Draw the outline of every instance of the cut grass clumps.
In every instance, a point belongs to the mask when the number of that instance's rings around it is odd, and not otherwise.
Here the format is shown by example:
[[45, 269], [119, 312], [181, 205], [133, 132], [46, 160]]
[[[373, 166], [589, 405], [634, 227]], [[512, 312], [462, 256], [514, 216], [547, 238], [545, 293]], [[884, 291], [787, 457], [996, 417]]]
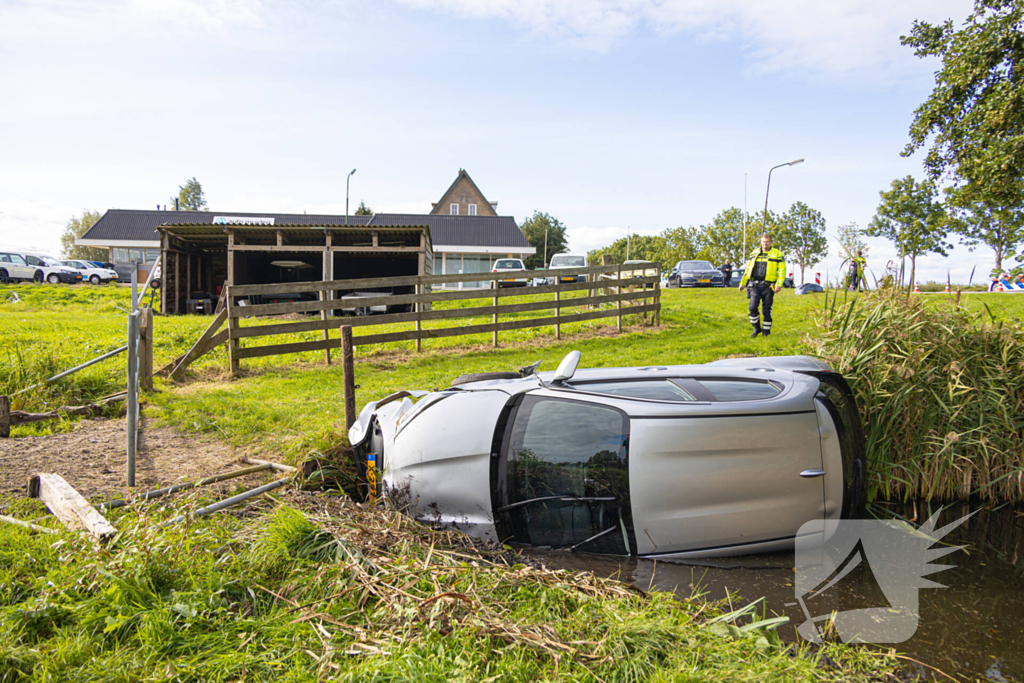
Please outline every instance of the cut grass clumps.
[[341, 497], [290, 493], [277, 505], [265, 497], [236, 515], [224, 514], [161, 529], [160, 522], [199, 503], [202, 493], [167, 509], [149, 506], [112, 512], [119, 535], [106, 550], [61, 530], [59, 538], [30, 534], [17, 527], [0, 524], [0, 582], [22, 586], [0, 603], [0, 681], [234, 681], [238, 680], [441, 681], [464, 680], [668, 681], [689, 680], [783, 681], [884, 680], [894, 670], [895, 658], [871, 649], [784, 643], [773, 629], [778, 623], [750, 610], [644, 591], [592, 575], [525, 566], [509, 550], [478, 548], [457, 531], [427, 529], [395, 510], [361, 506]]
[[1019, 322], [998, 322], [992, 313], [972, 313], [948, 301], [930, 305], [891, 288], [853, 301], [827, 300], [819, 325], [820, 334], [812, 339], [816, 352], [847, 378], [855, 392], [864, 423], [870, 472], [868, 494], [887, 498], [952, 500], [976, 496], [992, 502], [1021, 502], [1024, 498], [1024, 329]]

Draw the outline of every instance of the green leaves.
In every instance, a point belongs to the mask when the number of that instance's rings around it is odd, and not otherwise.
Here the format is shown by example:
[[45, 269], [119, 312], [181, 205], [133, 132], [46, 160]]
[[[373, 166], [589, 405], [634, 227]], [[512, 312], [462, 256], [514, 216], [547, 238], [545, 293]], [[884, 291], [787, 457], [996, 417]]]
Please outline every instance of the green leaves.
[[894, 180], [889, 191], [880, 192], [881, 203], [865, 234], [888, 239], [894, 243], [901, 257], [909, 257], [912, 263], [911, 278], [913, 283], [917, 256], [936, 252], [945, 256], [951, 245], [946, 241], [950, 225], [946, 211], [936, 199], [935, 184], [930, 181], [919, 182], [909, 175], [903, 178]]
[[551, 256], [564, 251], [568, 250], [568, 240], [566, 232], [566, 226], [548, 213], [535, 210], [532, 216], [526, 219], [520, 224], [520, 228], [530, 245], [536, 249], [536, 253], [524, 260], [527, 269], [537, 269], [545, 267]]

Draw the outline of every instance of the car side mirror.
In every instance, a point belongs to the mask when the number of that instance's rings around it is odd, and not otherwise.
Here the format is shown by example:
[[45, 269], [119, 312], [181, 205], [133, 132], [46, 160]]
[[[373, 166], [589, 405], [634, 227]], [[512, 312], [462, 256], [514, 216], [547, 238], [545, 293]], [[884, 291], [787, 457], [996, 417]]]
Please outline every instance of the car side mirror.
[[564, 382], [572, 378], [578, 366], [581, 354], [578, 350], [574, 350], [565, 356], [558, 367], [552, 381], [556, 383]]

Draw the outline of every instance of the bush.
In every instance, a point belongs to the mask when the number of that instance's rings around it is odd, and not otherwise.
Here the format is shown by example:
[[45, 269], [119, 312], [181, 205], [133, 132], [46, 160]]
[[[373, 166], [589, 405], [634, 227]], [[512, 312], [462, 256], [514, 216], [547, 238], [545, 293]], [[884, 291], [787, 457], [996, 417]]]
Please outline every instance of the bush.
[[929, 307], [919, 298], [892, 288], [842, 302], [826, 299], [824, 313], [817, 322], [820, 333], [812, 342], [815, 352], [847, 378], [856, 395], [864, 423], [869, 463], [869, 496], [948, 500], [976, 495], [987, 501], [1018, 502], [1024, 499], [1024, 390], [1024, 330], [1019, 323], [998, 323], [986, 305], [987, 315], [970, 313], [951, 302]]

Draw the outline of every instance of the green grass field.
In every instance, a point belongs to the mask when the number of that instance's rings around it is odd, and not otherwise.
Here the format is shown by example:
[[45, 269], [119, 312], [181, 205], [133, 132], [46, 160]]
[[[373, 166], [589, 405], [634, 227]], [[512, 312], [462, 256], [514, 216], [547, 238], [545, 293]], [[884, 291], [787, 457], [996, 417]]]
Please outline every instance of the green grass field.
[[[265, 497], [238, 514], [221, 514], [162, 530], [156, 523], [207, 500], [201, 492], [163, 508], [156, 504], [110, 513], [121, 535], [106, 551], [61, 530], [59, 542], [0, 523], [0, 682], [33, 681], [438, 680], [698, 681], [887, 680], [898, 663], [887, 651], [832, 645], [822, 650], [782, 643], [756, 613], [726, 616], [735, 605], [676, 600], [667, 594], [643, 595], [592, 577], [492, 564], [457, 535], [430, 531], [388, 510], [359, 506], [331, 494], [286, 493], [279, 504]], [[359, 405], [403, 388], [440, 388], [462, 373], [513, 369], [540, 359], [549, 370], [571, 349], [581, 350], [583, 367], [704, 362], [731, 355], [775, 355], [807, 352], [824, 299], [785, 292], [776, 300], [774, 335], [750, 340], [745, 298], [737, 291], [664, 291], [660, 329], [633, 319], [624, 335], [614, 337], [614, 317], [602, 325], [567, 326], [559, 343], [550, 329], [503, 333], [499, 350], [491, 349], [489, 336], [426, 342], [418, 355], [407, 344], [356, 351]], [[202, 432], [273, 457], [296, 461], [317, 453], [335, 454], [345, 447], [341, 367], [324, 367], [320, 352], [246, 361], [238, 378], [228, 376], [223, 349], [197, 362], [184, 384], [158, 380], [156, 392], [145, 397], [145, 414], [186, 431]], [[7, 335], [0, 375], [0, 392], [10, 393], [124, 343], [126, 288], [0, 286], [0, 327]], [[45, 389], [24, 393], [15, 405], [29, 409], [83, 402], [122, 388], [125, 364], [122, 356]], [[182, 354], [210, 321], [207, 317], [156, 318], [156, 365]], [[1008, 322], [1024, 316], [1024, 296], [972, 294], [963, 298], [964, 306]], [[0, 500], [5, 512], [28, 520], [44, 513], [38, 501]], [[948, 301], [932, 294], [922, 301], [941, 312]], [[50, 422], [35, 429], [68, 429], [69, 423]]]

